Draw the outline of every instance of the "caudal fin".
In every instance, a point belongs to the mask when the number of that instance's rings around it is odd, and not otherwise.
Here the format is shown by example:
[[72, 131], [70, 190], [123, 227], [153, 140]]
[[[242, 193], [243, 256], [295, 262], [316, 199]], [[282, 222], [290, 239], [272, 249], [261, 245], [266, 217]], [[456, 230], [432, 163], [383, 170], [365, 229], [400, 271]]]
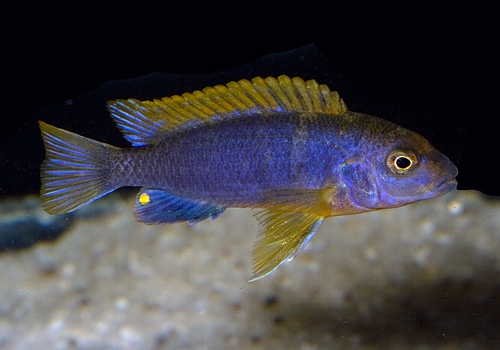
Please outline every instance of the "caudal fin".
[[40, 121], [39, 124], [46, 149], [46, 156], [41, 168], [41, 188], [40, 195], [43, 207], [49, 214], [63, 214], [77, 209], [116, 189], [110, 182], [109, 167], [109, 154], [116, 147], [105, 144], [47, 124]]

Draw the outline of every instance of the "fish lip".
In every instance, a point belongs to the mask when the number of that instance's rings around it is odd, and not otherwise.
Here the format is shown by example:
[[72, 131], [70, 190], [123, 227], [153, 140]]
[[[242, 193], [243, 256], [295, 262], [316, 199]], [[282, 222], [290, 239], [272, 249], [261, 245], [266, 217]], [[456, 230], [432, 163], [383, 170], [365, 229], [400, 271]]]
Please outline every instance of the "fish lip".
[[[458, 169], [447, 157], [440, 153], [436, 157], [436, 163], [441, 164], [441, 170], [433, 181], [431, 187], [433, 191], [439, 194], [443, 194], [455, 189], [457, 188], [457, 182], [456, 177], [458, 174]], [[441, 160], [441, 162], [438, 161]]]
[[433, 189], [436, 190], [441, 193], [445, 193], [450, 191], [456, 189], [457, 185], [457, 181], [456, 181], [455, 177], [450, 177], [450, 175], [443, 175], [438, 177], [433, 181], [432, 186]]

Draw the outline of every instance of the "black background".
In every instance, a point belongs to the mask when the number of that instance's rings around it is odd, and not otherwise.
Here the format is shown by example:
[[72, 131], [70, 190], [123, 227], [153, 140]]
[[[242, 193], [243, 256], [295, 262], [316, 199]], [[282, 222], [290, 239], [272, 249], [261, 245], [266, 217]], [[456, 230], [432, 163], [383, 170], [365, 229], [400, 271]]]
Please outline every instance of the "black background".
[[[151, 8], [108, 18], [92, 10], [85, 14], [38, 16], [23, 19], [24, 31], [11, 27], [13, 35], [7, 35], [3, 52], [2, 144], [0, 150], [0, 196], [37, 193], [39, 188], [38, 169], [43, 156], [43, 149], [36, 121], [40, 119], [64, 128], [119, 146], [127, 145], [108, 117], [104, 106], [105, 98], [131, 97], [144, 98], [160, 97], [165, 93], [179, 93], [205, 87], [204, 83], [225, 83], [227, 79], [249, 78], [269, 72], [298, 73], [325, 83], [340, 93], [350, 109], [389, 119], [420, 133], [451, 158], [459, 169], [459, 190], [479, 190], [490, 196], [500, 196], [498, 181], [499, 146], [498, 73], [496, 51], [498, 41], [487, 17], [488, 9], [473, 13], [464, 8], [461, 12], [399, 12], [381, 17], [367, 9], [328, 16], [323, 9], [314, 9], [313, 14], [297, 12], [294, 16], [274, 16], [257, 12], [249, 21], [229, 13], [219, 18], [205, 16], [202, 22], [186, 11], [146, 19], [147, 24], [155, 23], [155, 28], [144, 27], [135, 17], [151, 16]], [[286, 59], [277, 67], [258, 60], [266, 55], [296, 49], [312, 43], [326, 60], [301, 63], [292, 52], [288, 67]], [[181, 74], [170, 77], [171, 85], [160, 81], [161, 75], [105, 85], [98, 95], [91, 93], [107, 82], [147, 76], [155, 72]]]

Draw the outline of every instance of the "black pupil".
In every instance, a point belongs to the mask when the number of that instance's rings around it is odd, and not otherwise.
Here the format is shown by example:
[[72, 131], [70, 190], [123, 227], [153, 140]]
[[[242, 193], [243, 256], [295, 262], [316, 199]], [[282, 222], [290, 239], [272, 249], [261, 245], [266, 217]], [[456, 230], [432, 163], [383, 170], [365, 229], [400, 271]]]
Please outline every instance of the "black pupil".
[[405, 169], [409, 167], [411, 165], [411, 161], [408, 158], [404, 157], [398, 157], [396, 160], [396, 166], [401, 169]]

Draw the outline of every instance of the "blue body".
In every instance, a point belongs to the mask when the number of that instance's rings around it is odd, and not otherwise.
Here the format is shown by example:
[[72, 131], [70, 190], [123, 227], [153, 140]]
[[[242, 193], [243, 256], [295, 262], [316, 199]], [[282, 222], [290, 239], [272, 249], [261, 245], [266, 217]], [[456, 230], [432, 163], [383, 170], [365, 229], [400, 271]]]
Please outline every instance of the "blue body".
[[164, 189], [170, 193], [198, 200], [210, 201], [228, 206], [257, 205], [262, 198], [262, 193], [284, 189], [318, 189], [336, 184], [339, 177], [339, 165], [343, 163], [348, 155], [361, 149], [355, 146], [355, 139], [349, 134], [338, 135], [335, 124], [329, 116], [316, 116], [314, 124], [306, 122], [313, 118], [295, 113], [288, 113], [278, 117], [256, 116], [230, 120], [219, 124], [208, 124], [192, 130], [176, 133], [167, 137], [159, 144], [124, 150], [122, 157], [118, 162], [128, 164], [130, 172], [124, 173], [120, 170], [113, 176], [117, 181], [116, 186], [141, 186]]

